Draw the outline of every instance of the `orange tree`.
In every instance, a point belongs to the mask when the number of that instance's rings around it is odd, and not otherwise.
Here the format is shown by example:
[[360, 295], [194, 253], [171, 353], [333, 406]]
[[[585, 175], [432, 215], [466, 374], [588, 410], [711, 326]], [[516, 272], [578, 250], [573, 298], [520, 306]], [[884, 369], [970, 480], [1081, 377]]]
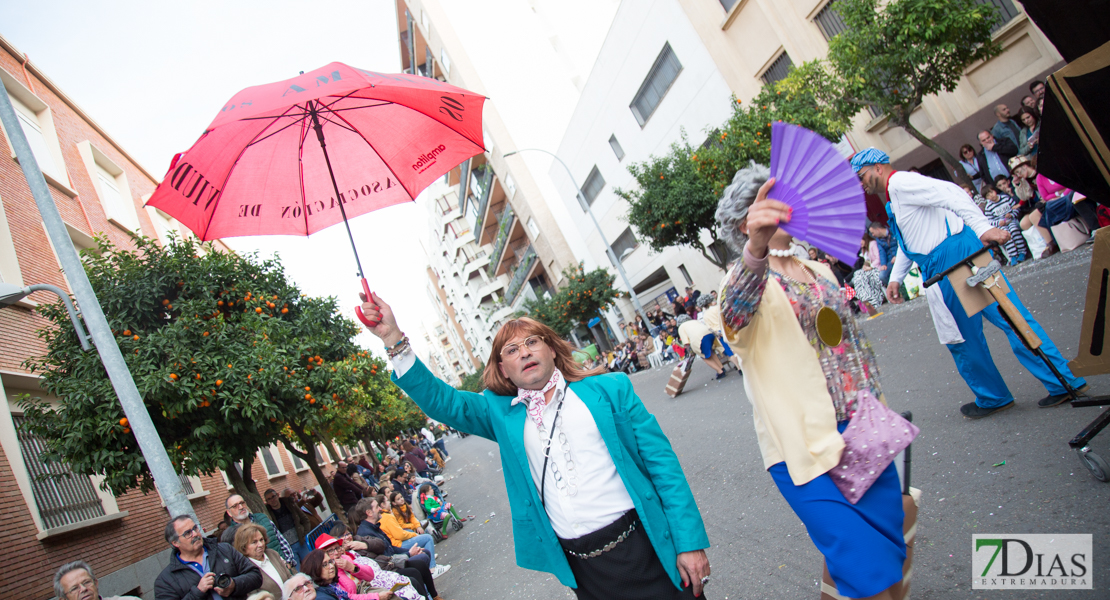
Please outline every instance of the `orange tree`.
[[779, 85], [764, 87], [748, 105], [733, 97], [732, 114], [724, 124], [706, 129], [707, 138], [700, 146], [692, 146], [685, 137], [671, 146], [668, 152], [628, 166], [637, 186], [615, 192], [630, 203], [627, 220], [654, 251], [661, 251], [667, 247], [686, 245], [699, 250], [706, 259], [723, 269], [728, 261], [726, 248], [717, 235], [715, 214], [720, 196], [737, 171], [753, 161], [769, 165], [772, 122], [782, 121], [803, 126], [835, 142], [847, 129], [849, 121], [832, 107], [818, 102], [813, 95], [803, 91], [791, 91]]
[[[82, 252], [85, 268], [164, 445], [179, 472], [191, 476], [223, 470], [234, 487], [259, 511], [262, 503], [249, 477], [245, 480], [234, 466], [239, 463], [248, 475], [257, 449], [279, 441], [291, 429], [306, 433], [297, 440], [309, 448], [313, 433], [325, 429], [331, 412], [362, 383], [355, 374], [331, 367], [358, 352], [353, 340], [359, 329], [339, 312], [335, 299], [305, 297], [287, 278], [279, 261], [216, 251], [185, 240], [163, 248], [149, 238], [139, 238], [134, 251], [119, 249], [100, 238], [97, 250]], [[39, 312], [52, 323], [38, 333], [48, 347], [45, 355], [27, 362], [28, 367], [42, 375], [42, 388], [58, 399], [55, 405], [25, 397], [23, 404], [30, 431], [42, 437], [48, 446], [47, 459], [66, 463], [75, 473], [104, 476], [104, 487], [117, 494], [133, 488], [152, 490], [153, 480], [96, 352], [82, 352], [62, 304], [40, 305]], [[325, 481], [312, 455], [303, 456], [321, 483]], [[330, 486], [322, 485], [333, 508], [339, 507]]]
[[614, 304], [616, 299], [626, 294], [619, 291], [614, 287], [615, 275], [600, 267], [588, 272], [584, 271], [583, 264], [568, 266], [563, 272], [565, 286], [559, 289], [550, 299], [529, 304], [531, 316], [555, 330], [561, 336], [566, 337], [571, 330], [579, 325], [585, 326], [591, 318], [601, 316], [601, 312]]

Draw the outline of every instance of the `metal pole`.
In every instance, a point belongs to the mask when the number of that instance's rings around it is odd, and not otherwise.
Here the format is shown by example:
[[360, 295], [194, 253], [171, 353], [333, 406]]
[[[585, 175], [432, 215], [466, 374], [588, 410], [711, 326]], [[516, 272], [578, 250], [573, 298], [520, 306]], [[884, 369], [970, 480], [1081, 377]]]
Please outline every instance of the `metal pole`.
[[189, 515], [198, 523], [195, 513], [133, 380], [67, 230], [6, 93], [0, 93], [0, 119], [12, 144], [49, 236], [96, 347], [159, 491], [166, 506], [172, 516]]
[[551, 156], [562, 165], [575, 188], [576, 194], [581, 207], [589, 215], [603, 242], [608, 256], [617, 269], [624, 284], [628, 289], [636, 312], [643, 320], [645, 326], [649, 323], [647, 318], [619, 257], [617, 257], [600, 226], [589, 204], [586, 200], [571, 171], [564, 161], [557, 155], [547, 150], [535, 148], [515, 150], [505, 154], [505, 158], [524, 151], [534, 151], [546, 153]]

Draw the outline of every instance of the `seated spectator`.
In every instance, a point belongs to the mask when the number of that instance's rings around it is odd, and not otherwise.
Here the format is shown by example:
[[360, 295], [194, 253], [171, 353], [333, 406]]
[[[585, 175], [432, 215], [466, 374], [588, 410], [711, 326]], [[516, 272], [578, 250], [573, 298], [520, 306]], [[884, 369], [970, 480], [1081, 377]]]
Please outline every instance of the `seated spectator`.
[[[205, 539], [191, 516], [183, 515], [171, 519], [165, 527], [164, 538], [173, 547], [168, 564], [157, 577], [154, 587], [156, 600], [194, 600], [211, 597], [215, 594], [222, 597], [242, 600], [262, 585], [262, 573], [258, 567], [228, 544]], [[231, 581], [223, 588], [216, 585], [221, 575], [228, 575]]]
[[280, 593], [277, 597], [272, 593], [268, 591], [259, 589], [252, 593], [245, 600], [278, 600], [280, 597]]
[[1034, 109], [1023, 108], [1020, 112], [1018, 117], [1023, 125], [1019, 133], [1019, 142], [1018, 146], [1020, 155], [1032, 157], [1036, 156], [1039, 144], [1040, 120]]
[[[267, 507], [267, 512], [277, 529], [287, 541], [291, 541], [291, 545], [299, 560], [309, 549], [304, 548], [303, 541], [312, 529], [308, 515], [295, 504], [292, 498], [292, 492], [291, 488], [285, 488], [280, 497], [275, 489], [269, 489], [264, 492], [263, 497]], [[276, 589], [270, 589], [275, 594], [280, 594], [280, 586]]]
[[91, 567], [83, 561], [79, 560], [62, 565], [55, 574], [53, 581], [54, 590], [57, 600], [141, 600], [133, 596], [100, 596], [98, 592], [98, 582]]
[[293, 574], [278, 553], [267, 547], [268, 540], [265, 528], [253, 523], [248, 523], [238, 528], [235, 535], [233, 545], [238, 552], [244, 556], [259, 568], [262, 574], [262, 583], [258, 588], [280, 596], [282, 584]]
[[1004, 103], [996, 106], [994, 111], [998, 120], [991, 130], [991, 134], [998, 140], [1005, 139], [1012, 143], [1015, 147], [1019, 147], [1019, 136], [1020, 126], [1011, 119], [1011, 114], [1009, 109]]
[[[435, 542], [431, 535], [407, 530], [402, 527], [392, 510], [392, 506], [389, 496], [378, 496], [377, 500], [381, 509], [378, 523], [382, 531], [388, 535], [392, 545], [407, 550], [414, 546], [421, 546], [429, 556], [431, 569], [436, 567], [435, 552]], [[404, 498], [405, 494], [400, 494]]]
[[679, 338], [685, 346], [695, 352], [699, 352], [704, 363], [715, 371], [716, 375], [715, 379], [722, 379], [728, 374], [714, 352], [713, 348], [716, 338], [707, 326], [701, 322], [680, 314], [679, 319]]
[[[367, 573], [368, 578], [359, 576], [366, 582], [359, 587], [378, 588], [369, 591], [389, 590], [401, 584], [394, 592], [396, 596], [404, 600], [423, 600], [428, 597], [426, 587], [423, 583], [419, 571], [409, 568], [399, 570], [387, 568], [391, 566], [389, 559], [379, 562], [375, 557], [385, 545], [378, 539], [371, 540], [379, 552], [372, 553], [369, 549], [370, 544], [364, 541], [356, 540], [350, 529], [343, 523], [336, 523], [329, 532], [329, 535], [339, 541], [340, 552]], [[353, 508], [349, 515], [353, 517], [355, 512]]]
[[1017, 142], [1011, 142], [1006, 138], [996, 139], [989, 130], [979, 132], [978, 137], [982, 150], [977, 157], [979, 175], [985, 181], [992, 180], [999, 175], [1009, 176], [1010, 173], [1006, 166], [1010, 158], [1018, 154]]
[[298, 572], [289, 578], [283, 585], [282, 600], [315, 600], [316, 596], [315, 587], [310, 576], [304, 573]]
[[347, 472], [347, 465], [346, 461], [340, 460], [337, 464], [337, 469], [332, 479], [332, 486], [340, 503], [345, 511], [355, 505], [359, 499], [363, 498], [363, 490], [353, 480]]
[[436, 493], [430, 484], [424, 484], [419, 489], [419, 499], [425, 513], [430, 519], [441, 523], [441, 534], [446, 538], [449, 521], [448, 516], [454, 517], [460, 524], [459, 528], [461, 529], [461, 523], [477, 518], [473, 515], [469, 515], [465, 518], [460, 516], [456, 511], [451, 503], [447, 503], [440, 497]]
[[423, 450], [406, 441], [402, 445], [404, 452], [404, 460], [410, 462], [419, 474], [430, 479], [430, 474], [425, 459], [425, 454]]
[[[336, 559], [329, 556], [324, 550], [316, 549], [309, 553], [305, 559], [303, 571], [306, 575], [310, 576], [315, 587], [316, 597], [320, 600], [387, 600], [393, 596], [390, 592], [359, 594], [354, 592], [356, 586], [350, 579], [350, 574], [347, 569], [354, 573], [355, 566], [351, 561], [345, 558]], [[336, 540], [324, 533], [320, 538], [327, 538], [333, 542]], [[348, 592], [347, 587], [353, 591]]]
[[368, 544], [368, 549], [372, 552], [376, 549], [369, 545], [372, 540], [376, 539], [384, 543], [381, 554], [390, 558], [392, 563], [401, 567], [410, 567], [421, 571], [424, 582], [432, 595], [436, 595], [431, 581], [449, 570], [450, 565], [439, 565], [435, 571], [431, 571], [431, 557], [419, 546], [413, 545], [407, 551], [399, 546], [394, 546], [391, 539], [382, 528], [380, 524], [383, 504], [379, 503], [379, 497], [365, 499], [356, 505], [355, 512], [362, 515], [362, 520], [358, 523], [357, 535]]
[[224, 503], [232, 520], [231, 526], [220, 536], [220, 542], [232, 545], [237, 528], [245, 524], [253, 522], [262, 526], [266, 529], [269, 541], [269, 547], [277, 551], [291, 569], [296, 569], [299, 563], [296, 554], [293, 550], [291, 545], [279, 531], [273, 521], [266, 515], [262, 513], [251, 513], [245, 499], [237, 494], [231, 494]]
[[[979, 164], [975, 150], [970, 144], [964, 144], [959, 151], [959, 162], [965, 173], [971, 179], [973, 187], [978, 188], [982, 183]], [[953, 171], [958, 181], [959, 179], [959, 172]]]
[[389, 496], [391, 511], [400, 527], [408, 532], [418, 534], [424, 534], [425, 532], [419, 521], [417, 520], [408, 503], [410, 499], [398, 492], [395, 492]]

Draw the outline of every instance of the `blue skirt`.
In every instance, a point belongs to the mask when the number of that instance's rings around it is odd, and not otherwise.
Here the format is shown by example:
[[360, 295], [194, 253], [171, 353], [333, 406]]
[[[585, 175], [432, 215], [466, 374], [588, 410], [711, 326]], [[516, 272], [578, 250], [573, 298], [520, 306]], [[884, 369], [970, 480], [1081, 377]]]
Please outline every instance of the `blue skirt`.
[[[891, 463], [855, 506], [847, 500], [826, 473], [800, 486], [794, 485], [784, 461], [768, 468], [781, 493], [804, 524], [814, 544], [824, 556], [830, 573], [839, 593], [850, 598], [865, 598], [878, 594], [901, 580], [906, 551], [903, 532], [904, 516], [900, 484], [895, 465]], [[837, 428], [843, 433], [846, 420]]]

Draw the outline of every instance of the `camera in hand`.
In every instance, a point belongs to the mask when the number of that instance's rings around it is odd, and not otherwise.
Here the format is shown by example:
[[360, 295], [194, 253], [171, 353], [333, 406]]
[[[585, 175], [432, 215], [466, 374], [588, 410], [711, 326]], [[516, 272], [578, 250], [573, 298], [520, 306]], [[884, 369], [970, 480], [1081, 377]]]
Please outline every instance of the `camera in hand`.
[[215, 587], [225, 589], [231, 585], [232, 581], [231, 576], [225, 573], [217, 576], [215, 583]]

